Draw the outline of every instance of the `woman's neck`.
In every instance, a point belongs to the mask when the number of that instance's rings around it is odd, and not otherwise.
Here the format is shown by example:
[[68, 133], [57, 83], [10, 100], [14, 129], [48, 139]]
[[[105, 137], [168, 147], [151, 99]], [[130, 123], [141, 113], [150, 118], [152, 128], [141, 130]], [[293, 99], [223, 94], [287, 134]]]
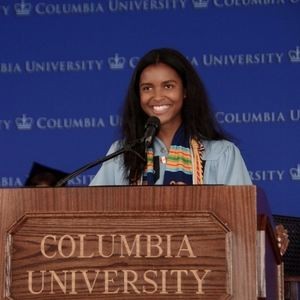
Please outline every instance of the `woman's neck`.
[[167, 124], [163, 126], [162, 125], [157, 135], [160, 140], [164, 143], [168, 150], [168, 152], [172, 143], [172, 141], [176, 132], [180, 126], [180, 125], [175, 127], [173, 126], [168, 126]]

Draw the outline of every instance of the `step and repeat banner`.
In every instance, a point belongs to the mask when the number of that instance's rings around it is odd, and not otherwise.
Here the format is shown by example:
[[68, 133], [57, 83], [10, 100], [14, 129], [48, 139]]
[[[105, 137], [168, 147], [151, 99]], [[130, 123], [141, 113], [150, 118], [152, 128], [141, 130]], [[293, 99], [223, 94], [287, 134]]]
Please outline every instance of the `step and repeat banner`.
[[[300, 0], [88, 0], [84, 1], [72, 0], [0, 0], [0, 187], [23, 187], [34, 162], [69, 173], [87, 163], [105, 155], [110, 144], [119, 137], [122, 105], [132, 71], [141, 56], [150, 49], [160, 47], [175, 48], [184, 53], [199, 73], [205, 84], [218, 121], [234, 138], [244, 157], [254, 184], [264, 189], [270, 202], [273, 213], [300, 217]], [[70, 181], [70, 185], [87, 186], [98, 168], [94, 168]]]

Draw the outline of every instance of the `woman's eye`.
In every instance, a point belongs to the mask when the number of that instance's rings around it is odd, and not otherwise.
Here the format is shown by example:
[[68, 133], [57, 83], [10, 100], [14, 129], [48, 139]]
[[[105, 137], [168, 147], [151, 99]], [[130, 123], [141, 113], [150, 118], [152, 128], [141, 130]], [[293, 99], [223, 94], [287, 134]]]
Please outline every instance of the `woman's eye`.
[[143, 91], [147, 91], [151, 90], [151, 87], [149, 86], [144, 86], [140, 89]]
[[165, 87], [166, 89], [170, 89], [174, 87], [172, 84], [166, 84]]

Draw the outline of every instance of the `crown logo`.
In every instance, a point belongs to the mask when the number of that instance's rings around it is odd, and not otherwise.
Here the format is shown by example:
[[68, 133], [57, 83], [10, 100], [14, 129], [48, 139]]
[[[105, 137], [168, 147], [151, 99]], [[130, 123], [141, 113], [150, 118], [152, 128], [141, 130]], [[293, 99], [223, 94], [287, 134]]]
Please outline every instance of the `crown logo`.
[[121, 57], [117, 52], [113, 57], [109, 57], [108, 60], [109, 65], [110, 69], [114, 70], [123, 69], [126, 61], [125, 57]]
[[295, 50], [290, 50], [288, 53], [289, 57], [291, 62], [295, 63], [299, 63], [300, 61], [300, 48], [298, 45]]
[[14, 6], [16, 14], [19, 16], [26, 16], [30, 15], [31, 9], [32, 9], [32, 5], [29, 3], [27, 3], [23, 0], [19, 3], [16, 3]]
[[207, 8], [209, 3], [209, 0], [192, 0], [194, 8], [196, 9]]
[[20, 117], [16, 118], [15, 122], [18, 129], [21, 130], [30, 130], [32, 128], [33, 122], [33, 118], [27, 117], [26, 114], [23, 114], [22, 117]]
[[297, 168], [292, 168], [290, 169], [290, 173], [292, 180], [300, 180], [300, 163], [299, 165], [298, 163]]

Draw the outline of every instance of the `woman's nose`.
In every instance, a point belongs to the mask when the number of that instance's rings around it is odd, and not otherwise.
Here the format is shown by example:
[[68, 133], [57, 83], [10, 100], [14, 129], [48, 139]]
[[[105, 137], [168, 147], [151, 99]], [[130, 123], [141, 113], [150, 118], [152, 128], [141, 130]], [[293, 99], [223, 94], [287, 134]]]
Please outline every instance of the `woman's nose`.
[[154, 88], [153, 95], [154, 99], [159, 100], [163, 98], [164, 96], [163, 90], [160, 88], [156, 88], [155, 90]]

